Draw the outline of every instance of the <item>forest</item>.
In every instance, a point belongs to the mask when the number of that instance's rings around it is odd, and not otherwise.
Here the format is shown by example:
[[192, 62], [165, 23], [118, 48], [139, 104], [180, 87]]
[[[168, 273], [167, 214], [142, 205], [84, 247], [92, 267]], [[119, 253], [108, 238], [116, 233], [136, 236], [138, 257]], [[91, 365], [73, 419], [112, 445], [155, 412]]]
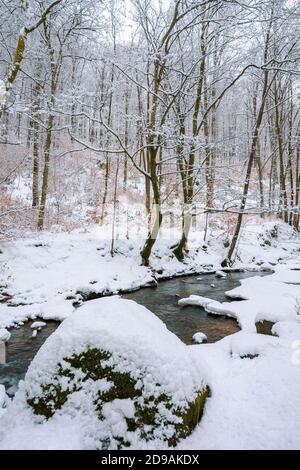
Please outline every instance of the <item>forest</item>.
[[300, 426], [294, 411], [300, 404], [300, 17], [300, 0], [0, 0], [0, 449], [166, 449], [300, 449]]

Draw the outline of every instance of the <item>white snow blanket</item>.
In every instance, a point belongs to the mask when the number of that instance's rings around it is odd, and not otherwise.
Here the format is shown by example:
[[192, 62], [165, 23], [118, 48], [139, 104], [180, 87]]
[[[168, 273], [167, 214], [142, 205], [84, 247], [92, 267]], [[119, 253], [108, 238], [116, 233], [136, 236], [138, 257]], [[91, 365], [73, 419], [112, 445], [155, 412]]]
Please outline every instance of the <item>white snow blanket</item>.
[[[132, 290], [156, 281], [153, 276], [161, 278], [196, 272], [217, 272], [226, 253], [221, 232], [211, 233], [209, 242], [205, 250], [201, 249], [203, 242], [203, 232], [191, 232], [189, 239], [189, 253], [184, 263], [179, 262], [172, 253], [171, 247], [174, 243], [174, 233], [172, 239], [168, 232], [163, 232], [155, 245], [151, 259], [151, 269], [141, 266], [140, 251], [143, 240], [133, 238], [132, 240], [121, 239], [116, 241], [117, 251], [113, 259], [110, 254], [110, 242], [107, 227], [92, 226], [69, 233], [52, 233], [32, 234], [22, 239], [1, 243], [0, 266], [0, 299], [8, 298], [7, 304], [0, 303], [0, 328], [6, 328], [30, 319], [42, 318], [62, 321], [75, 311], [74, 304], [83, 298], [80, 294], [95, 295], [115, 294], [125, 290]], [[269, 235], [274, 227], [275, 222], [266, 222], [263, 227], [251, 225], [245, 227], [238, 248], [238, 257], [234, 267], [248, 267], [252, 269], [271, 268], [276, 264], [285, 268], [285, 263], [294, 263], [295, 268], [300, 265], [297, 261], [299, 242], [288, 225], [276, 221], [278, 237], [274, 239]], [[293, 283], [298, 279], [297, 270], [289, 273], [288, 282]], [[265, 246], [262, 242], [266, 237], [271, 240], [271, 245]], [[276, 276], [285, 276], [285, 272]]]
[[[300, 400], [300, 324], [293, 322], [277, 323], [276, 331], [280, 338], [265, 335], [238, 333], [227, 337], [217, 343], [191, 346], [195, 358], [201, 360], [201, 366], [206, 368], [213, 397], [208, 400], [202, 421], [191, 436], [178, 445], [180, 449], [220, 450], [224, 449], [245, 450], [278, 450], [300, 450], [300, 422], [299, 418]], [[252, 359], [247, 357], [256, 356]]]

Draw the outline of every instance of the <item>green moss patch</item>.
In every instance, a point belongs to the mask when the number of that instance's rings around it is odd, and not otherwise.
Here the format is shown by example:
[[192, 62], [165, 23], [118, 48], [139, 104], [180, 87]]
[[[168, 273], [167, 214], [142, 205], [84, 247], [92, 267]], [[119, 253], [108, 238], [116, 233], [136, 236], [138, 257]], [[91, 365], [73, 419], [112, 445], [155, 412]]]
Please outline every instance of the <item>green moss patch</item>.
[[[95, 414], [99, 420], [99, 426], [105, 424], [105, 417], [103, 411], [104, 405], [117, 399], [122, 400], [130, 399], [134, 406], [134, 416], [125, 417], [127, 428], [127, 435], [134, 432], [139, 438], [149, 441], [156, 438], [159, 433], [169, 446], [175, 446], [179, 440], [188, 436], [194, 429], [202, 417], [205, 402], [209, 392], [208, 386], [195, 394], [195, 399], [191, 402], [187, 402], [178, 407], [171, 395], [161, 392], [162, 388], [160, 384], [156, 384], [156, 395], [148, 396], [144, 389], [142, 380], [136, 380], [130, 372], [119, 372], [118, 367], [118, 361], [114, 359], [110, 352], [93, 348], [89, 348], [84, 352], [65, 358], [59, 363], [50, 383], [42, 384], [40, 396], [28, 397], [27, 402], [35, 414], [40, 415], [48, 419], [64, 406], [72, 393], [82, 391], [88, 395], [89, 391], [88, 385], [101, 380], [107, 384], [104, 391], [98, 391], [93, 398], [93, 404], [95, 408]], [[119, 436], [112, 436], [111, 432], [107, 432], [107, 437], [100, 439], [99, 448], [111, 448], [113, 439], [118, 448], [128, 447], [131, 443]]]
[[256, 322], [256, 329], [258, 334], [271, 335], [272, 337], [272, 329], [275, 323], [276, 322], [266, 321], [266, 320], [264, 321]]

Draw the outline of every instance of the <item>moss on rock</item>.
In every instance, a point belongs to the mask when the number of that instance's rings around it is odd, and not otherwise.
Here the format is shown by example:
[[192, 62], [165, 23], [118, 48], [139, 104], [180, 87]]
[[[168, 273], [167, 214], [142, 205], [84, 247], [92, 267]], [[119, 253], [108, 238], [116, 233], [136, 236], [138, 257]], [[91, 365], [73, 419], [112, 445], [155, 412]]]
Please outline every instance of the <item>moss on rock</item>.
[[275, 324], [275, 322], [264, 320], [265, 321], [260, 321], [256, 322], [255, 327], [256, 325], [256, 330], [258, 334], [270, 335], [273, 336], [272, 329]]
[[[93, 398], [93, 405], [95, 409], [95, 414], [99, 420], [99, 425], [105, 423], [106, 418], [103, 409], [104, 405], [115, 400], [131, 400], [134, 406], [134, 416], [125, 417], [128, 433], [135, 433], [138, 437], [147, 441], [153, 439], [160, 433], [169, 446], [175, 446], [179, 440], [188, 436], [194, 429], [202, 417], [205, 402], [209, 392], [208, 386], [198, 391], [192, 401], [187, 401], [179, 406], [170, 394], [162, 393], [162, 388], [160, 384], [156, 384], [155, 395], [148, 395], [144, 388], [142, 380], [137, 380], [131, 371], [124, 371], [119, 369], [117, 358], [108, 351], [92, 347], [82, 352], [63, 359], [57, 366], [56, 370], [51, 379], [51, 383], [42, 384], [39, 396], [27, 397], [27, 402], [35, 414], [40, 415], [48, 419], [64, 406], [73, 393], [81, 391], [88, 394], [90, 389], [86, 385], [92, 383], [107, 383], [106, 387], [99, 390]], [[129, 447], [131, 442], [118, 435], [108, 432], [106, 437], [100, 439], [99, 449], [111, 448], [113, 438], [118, 448]]]

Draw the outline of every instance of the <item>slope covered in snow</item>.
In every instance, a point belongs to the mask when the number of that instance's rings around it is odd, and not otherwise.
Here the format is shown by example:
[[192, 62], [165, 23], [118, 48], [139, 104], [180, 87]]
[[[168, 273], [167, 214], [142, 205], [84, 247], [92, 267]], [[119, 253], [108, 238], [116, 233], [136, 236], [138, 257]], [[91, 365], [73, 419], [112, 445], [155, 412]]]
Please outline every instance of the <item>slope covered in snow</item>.
[[[0, 274], [0, 296], [5, 303], [0, 303], [0, 328], [4, 328], [25, 320], [36, 318], [62, 320], [67, 317], [75, 310], [74, 305], [91, 298], [133, 289], [155, 283], [156, 279], [165, 278], [188, 273], [217, 271], [226, 252], [222, 242], [222, 233], [212, 234], [210, 242], [203, 247], [203, 233], [192, 232], [190, 238], [190, 250], [184, 263], [179, 262], [173, 254], [170, 247], [174, 244], [174, 233], [172, 239], [169, 232], [163, 232], [155, 247], [151, 261], [151, 268], [142, 267], [139, 253], [143, 241], [134, 233], [128, 241], [125, 236], [115, 242], [116, 250], [114, 257], [110, 256], [110, 243], [107, 237], [107, 227], [90, 227], [83, 230], [57, 234], [45, 233], [11, 242], [2, 243], [0, 258], [1, 267]], [[277, 239], [272, 239], [271, 245], [264, 245], [263, 241], [268, 235], [274, 223], [266, 223], [263, 230], [251, 225], [244, 232], [240, 243], [235, 267], [247, 267], [251, 269], [270, 269], [276, 264], [289, 262], [294, 259], [299, 249], [299, 242], [288, 226], [279, 223]], [[289, 275], [292, 281], [297, 274]]]

